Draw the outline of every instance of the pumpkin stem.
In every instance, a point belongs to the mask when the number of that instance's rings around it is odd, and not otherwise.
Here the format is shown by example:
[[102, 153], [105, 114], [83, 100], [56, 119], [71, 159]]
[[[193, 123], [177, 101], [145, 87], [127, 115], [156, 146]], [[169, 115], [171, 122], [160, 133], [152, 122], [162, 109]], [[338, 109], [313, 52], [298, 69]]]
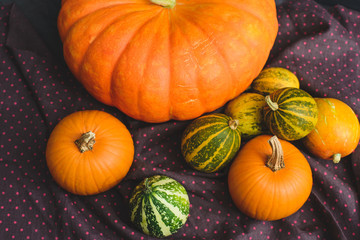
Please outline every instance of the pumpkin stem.
[[279, 109], [277, 108], [279, 108], [277, 103], [272, 101], [270, 97], [270, 95], [268, 95], [265, 97], [265, 101], [272, 110], [275, 111]]
[[95, 135], [93, 132], [89, 131], [89, 132], [82, 134], [81, 137], [74, 142], [78, 148], [81, 153], [88, 151], [93, 149], [93, 145], [95, 144]]
[[238, 127], [239, 123], [239, 120], [235, 119], [232, 119], [228, 121], [228, 124], [231, 129], [234, 130]]
[[284, 155], [283, 150], [281, 144], [279, 140], [276, 136], [272, 136], [268, 141], [272, 149], [272, 154], [269, 158], [267, 163], [265, 164], [274, 172], [275, 172], [285, 167], [284, 160]]
[[335, 163], [339, 163], [341, 159], [341, 154], [339, 153], [337, 153], [333, 155], [333, 162]]
[[162, 6], [166, 8], [173, 8], [176, 4], [176, 0], [150, 0], [150, 2], [151, 2], [158, 5]]

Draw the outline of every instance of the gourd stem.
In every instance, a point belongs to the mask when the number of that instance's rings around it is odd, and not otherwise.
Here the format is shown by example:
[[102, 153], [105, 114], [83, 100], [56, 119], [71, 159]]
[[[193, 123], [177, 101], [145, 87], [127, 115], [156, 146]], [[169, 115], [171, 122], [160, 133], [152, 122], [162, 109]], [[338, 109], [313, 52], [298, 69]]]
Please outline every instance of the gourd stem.
[[272, 136], [268, 141], [272, 149], [272, 154], [269, 158], [267, 163], [265, 164], [274, 172], [275, 172], [285, 167], [284, 160], [284, 155], [283, 150], [281, 144], [279, 140], [276, 136]]
[[231, 129], [234, 130], [238, 127], [239, 123], [239, 120], [235, 119], [232, 119], [228, 121], [228, 124]]
[[270, 108], [274, 111], [278, 110], [278, 108], [279, 108], [277, 103], [272, 101], [270, 97], [270, 95], [268, 95], [265, 97], [265, 101]]
[[95, 144], [95, 135], [93, 132], [89, 131], [81, 135], [81, 137], [74, 142], [78, 148], [81, 153], [88, 151], [93, 149], [93, 145]]
[[175, 7], [176, 3], [176, 0], [150, 0], [150, 2], [151, 2], [158, 5], [162, 6], [166, 8], [171, 8]]
[[339, 153], [337, 153], [333, 155], [333, 162], [335, 163], [339, 163], [341, 159], [341, 154]]

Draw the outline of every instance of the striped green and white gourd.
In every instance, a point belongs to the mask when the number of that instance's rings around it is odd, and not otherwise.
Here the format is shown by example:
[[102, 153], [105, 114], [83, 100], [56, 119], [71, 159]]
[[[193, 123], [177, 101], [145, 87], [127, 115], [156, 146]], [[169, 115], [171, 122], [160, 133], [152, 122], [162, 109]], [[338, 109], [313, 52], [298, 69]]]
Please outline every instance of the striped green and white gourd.
[[241, 142], [241, 131], [237, 128], [238, 120], [231, 119], [231, 117], [221, 113], [213, 113], [198, 118], [192, 121], [184, 131], [181, 142], [181, 152], [186, 161], [190, 166], [199, 171], [208, 173], [217, 171], [223, 168], [231, 162], [240, 148]]
[[225, 109], [225, 114], [233, 118], [234, 119], [238, 120], [238, 129], [240, 130], [242, 139], [249, 139], [259, 135], [267, 133], [267, 130], [263, 118], [263, 109], [266, 105], [265, 98], [262, 94], [248, 92], [242, 94], [230, 101], [227, 105]]
[[144, 233], [151, 236], [159, 238], [169, 236], [178, 231], [186, 222], [189, 214], [190, 207], [189, 198], [186, 189], [176, 180], [164, 175], [156, 175], [144, 179], [134, 190], [130, 199], [130, 217], [133, 224]]
[[290, 141], [301, 139], [311, 132], [314, 129], [318, 119], [318, 108], [315, 99], [308, 93], [301, 89], [289, 87], [291, 88], [285, 88], [279, 89], [264, 98], [267, 104], [264, 108], [264, 120], [268, 128], [273, 134], [282, 139]]
[[250, 89], [255, 92], [261, 94], [265, 96], [270, 94], [275, 90], [288, 87], [299, 88], [300, 86], [299, 80], [295, 74], [289, 70], [281, 67], [268, 67], [270, 68], [263, 69], [257, 77], [252, 81]]

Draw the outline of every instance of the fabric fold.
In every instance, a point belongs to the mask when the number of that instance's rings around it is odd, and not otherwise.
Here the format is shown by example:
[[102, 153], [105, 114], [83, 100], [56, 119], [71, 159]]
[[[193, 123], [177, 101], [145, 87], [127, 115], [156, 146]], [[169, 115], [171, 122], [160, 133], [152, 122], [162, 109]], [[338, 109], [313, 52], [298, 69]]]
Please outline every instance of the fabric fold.
[[[146, 177], [158, 174], [170, 176], [181, 183], [188, 192], [191, 205], [188, 221], [171, 239], [338, 239], [347, 240], [360, 239], [359, 199], [360, 195], [360, 150], [359, 146], [353, 154], [342, 159], [338, 165], [330, 161], [316, 158], [307, 152], [300, 142], [294, 142], [310, 163], [314, 179], [313, 191], [308, 200], [298, 212], [282, 220], [271, 222], [260, 221], [249, 218], [237, 209], [230, 198], [227, 186], [227, 169], [211, 174], [197, 172], [188, 165], [180, 154], [181, 136], [190, 121], [172, 121], [156, 124], [145, 123], [130, 118], [115, 108], [96, 101], [74, 77], [61, 60], [55, 57], [16, 5], [0, 5], [0, 235], [0, 239], [152, 239], [134, 228], [129, 219], [128, 202], [134, 187]], [[345, 101], [359, 116], [360, 112], [360, 12], [338, 5], [327, 9], [312, 0], [294, 0], [278, 6], [279, 32], [266, 66], [284, 67], [295, 73], [299, 79], [301, 88], [316, 97], [332, 97]], [[46, 165], [45, 153], [47, 140], [52, 130], [61, 119], [73, 112], [91, 109], [106, 111], [123, 121], [133, 136], [135, 148], [134, 162], [128, 174], [121, 183], [109, 191], [93, 196], [79, 196], [73, 195], [60, 188], [53, 180]], [[215, 112], [223, 112], [222, 107]]]

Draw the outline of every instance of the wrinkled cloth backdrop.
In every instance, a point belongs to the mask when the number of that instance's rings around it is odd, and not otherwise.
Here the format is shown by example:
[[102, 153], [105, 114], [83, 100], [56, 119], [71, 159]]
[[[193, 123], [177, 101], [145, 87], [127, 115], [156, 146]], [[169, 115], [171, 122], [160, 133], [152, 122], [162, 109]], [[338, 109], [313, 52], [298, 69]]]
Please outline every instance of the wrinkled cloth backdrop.
[[[0, 239], [152, 239], [133, 228], [128, 215], [128, 203], [131, 192], [143, 178], [156, 174], [165, 174], [181, 182], [187, 189], [191, 203], [190, 216], [185, 226], [169, 239], [360, 239], [359, 195], [360, 157], [360, 148], [337, 164], [311, 156], [299, 142], [293, 142], [307, 158], [313, 171], [314, 183], [312, 192], [308, 200], [300, 210], [291, 216], [274, 222], [259, 221], [249, 218], [235, 208], [227, 190], [227, 168], [219, 173], [207, 174], [192, 170], [181, 157], [180, 148], [181, 134], [190, 121], [172, 121], [160, 124], [151, 124], [131, 119], [115, 108], [103, 105], [90, 96], [74, 78], [63, 63], [55, 58], [16, 5], [0, 4], [0, 204]], [[299, 0], [286, 3], [278, 7], [279, 32], [267, 65], [288, 68], [298, 76], [302, 88], [315, 97], [332, 97], [340, 99], [352, 107], [356, 113], [360, 115], [360, 12], [339, 5], [326, 8], [311, 0]], [[53, 180], [46, 165], [45, 152], [47, 140], [52, 130], [59, 121], [70, 113], [86, 109], [96, 109], [108, 112], [120, 119], [130, 129], [135, 145], [134, 162], [126, 178], [118, 185], [109, 191], [93, 196], [75, 196], [61, 189]]]

